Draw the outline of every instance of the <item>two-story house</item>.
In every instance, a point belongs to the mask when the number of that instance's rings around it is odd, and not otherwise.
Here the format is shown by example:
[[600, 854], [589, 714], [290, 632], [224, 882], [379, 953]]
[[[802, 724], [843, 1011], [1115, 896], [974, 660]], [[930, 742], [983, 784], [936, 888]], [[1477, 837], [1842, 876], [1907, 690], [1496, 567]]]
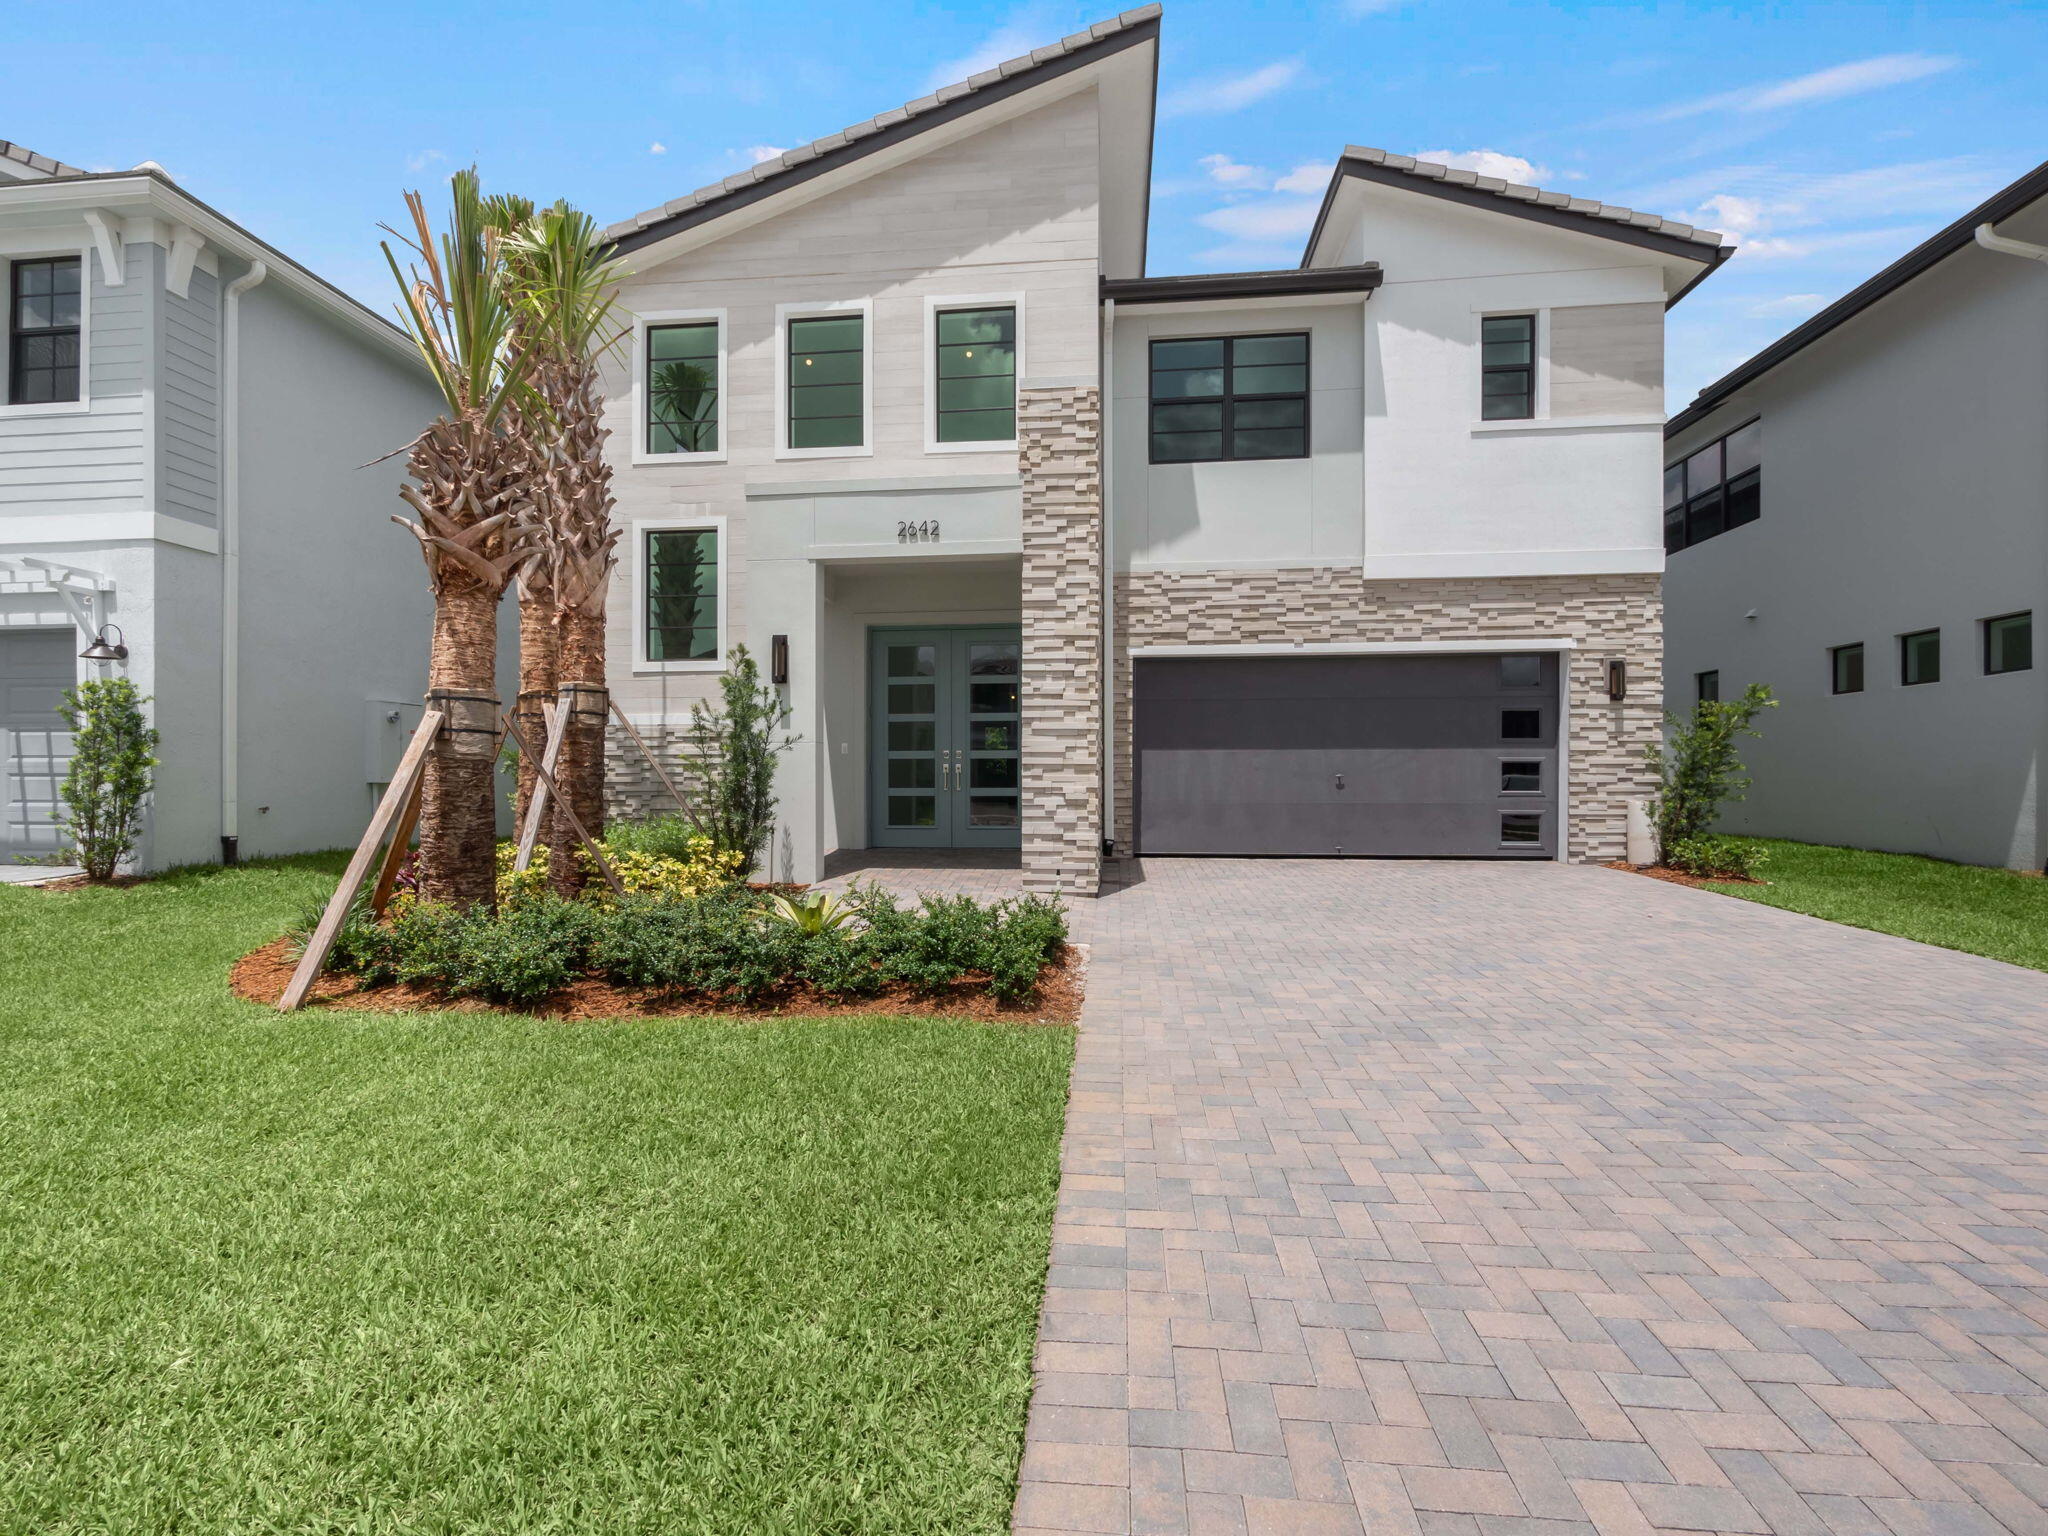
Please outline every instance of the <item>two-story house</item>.
[[2048, 673], [2036, 668], [2031, 623], [2048, 592], [2048, 164], [2010, 184], [1710, 386], [1670, 422], [1665, 496], [1672, 710], [1764, 682], [1780, 699], [1744, 752], [1754, 784], [1723, 818], [1730, 830], [2041, 871], [2048, 858], [2041, 778], [2048, 755]]
[[[1661, 702], [1659, 505], [1664, 311], [1724, 257], [1719, 236], [1651, 216], [1362, 148], [1342, 153], [1298, 269], [1149, 278], [1145, 250], [1159, 7], [1132, 11], [613, 227], [634, 337], [609, 381], [623, 545], [611, 638], [614, 693], [645, 735], [671, 744], [741, 642], [785, 688], [800, 741], [784, 761], [776, 873], [811, 879], [834, 849], [1019, 847], [1030, 887], [1091, 895], [1104, 853], [1616, 858]], [[622, 805], [658, 804], [650, 776], [621, 749], [612, 776]]]
[[404, 456], [369, 465], [407, 444], [434, 415], [439, 400], [406, 335], [186, 192], [158, 167], [92, 174], [0, 140], [0, 388], [0, 771], [5, 773], [0, 863], [49, 855], [60, 843], [54, 813], [70, 740], [55, 709], [65, 687], [97, 673], [126, 673], [146, 695], [163, 743], [140, 862], [144, 867], [352, 844], [420, 706], [431, 608], [415, 544], [389, 523]]

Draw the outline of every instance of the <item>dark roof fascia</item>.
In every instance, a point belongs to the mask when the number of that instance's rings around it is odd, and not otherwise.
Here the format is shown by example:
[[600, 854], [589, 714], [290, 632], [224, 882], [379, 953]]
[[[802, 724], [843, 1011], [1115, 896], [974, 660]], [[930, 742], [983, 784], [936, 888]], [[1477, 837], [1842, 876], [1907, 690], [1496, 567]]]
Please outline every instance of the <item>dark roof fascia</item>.
[[1101, 280], [1101, 298], [1121, 304], [1146, 304], [1352, 293], [1369, 294], [1383, 282], [1382, 268], [1377, 262], [1348, 267], [1207, 274]]
[[616, 255], [628, 254], [748, 206], [1021, 93], [1145, 42], [1157, 42], [1161, 22], [1155, 17], [1126, 28], [859, 139], [708, 202], [621, 237], [612, 245]]
[[1709, 386], [1666, 424], [1667, 439], [1684, 432], [1720, 406], [1728, 397], [1953, 254], [1974, 242], [1974, 230], [1981, 223], [1996, 223], [2016, 213], [2048, 193], [2048, 162], [2044, 162], [1775, 342]]

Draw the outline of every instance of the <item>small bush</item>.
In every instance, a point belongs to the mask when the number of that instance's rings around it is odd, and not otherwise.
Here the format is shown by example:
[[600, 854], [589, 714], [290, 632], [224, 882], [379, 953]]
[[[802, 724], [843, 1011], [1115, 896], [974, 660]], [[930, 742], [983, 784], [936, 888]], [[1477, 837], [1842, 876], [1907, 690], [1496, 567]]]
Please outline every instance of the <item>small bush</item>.
[[679, 814], [636, 821], [614, 821], [607, 824], [603, 839], [608, 852], [632, 852], [688, 861], [695, 856], [698, 845], [710, 841]]
[[1666, 864], [1700, 878], [1743, 879], [1757, 878], [1757, 872], [1769, 857], [1769, 849], [1761, 844], [1726, 836], [1700, 835], [1677, 840], [1666, 851]]
[[150, 791], [159, 733], [147, 723], [141, 706], [148, 701], [129, 679], [117, 677], [85, 681], [66, 691], [56, 710], [73, 734], [73, 754], [59, 792], [65, 809], [61, 817], [69, 841], [89, 880], [110, 881], [121, 863], [133, 854], [141, 834], [143, 803]]
[[1725, 803], [1742, 799], [1751, 782], [1738, 755], [1739, 737], [1760, 737], [1753, 722], [1763, 710], [1777, 706], [1769, 687], [1752, 683], [1737, 701], [1701, 701], [1688, 721], [1666, 713], [1669, 741], [1651, 745], [1646, 752], [1659, 786], [1650, 808], [1666, 863], [1675, 863], [1669, 852], [1681, 842], [1705, 836]]
[[[678, 901], [736, 884], [743, 873], [744, 862], [741, 855], [717, 852], [708, 838], [695, 833], [679, 845], [681, 854], [607, 844], [606, 855], [627, 895], [647, 895]], [[501, 906], [520, 902], [549, 892], [550, 850], [544, 845], [536, 846], [525, 871], [515, 871], [516, 845], [508, 841], [497, 845], [497, 896]], [[588, 877], [581, 899], [602, 904], [616, 899], [586, 850], [577, 850]]]

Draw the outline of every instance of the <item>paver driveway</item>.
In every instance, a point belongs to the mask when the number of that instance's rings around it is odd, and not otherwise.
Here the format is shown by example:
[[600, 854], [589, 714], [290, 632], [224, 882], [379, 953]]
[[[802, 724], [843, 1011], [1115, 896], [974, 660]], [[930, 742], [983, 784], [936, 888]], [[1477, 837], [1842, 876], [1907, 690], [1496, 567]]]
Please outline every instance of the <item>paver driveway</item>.
[[1544, 865], [1156, 861], [1076, 914], [1094, 950], [1017, 1518], [1019, 1531], [1537, 1536], [1670, 1530], [1916, 1536], [2048, 1530], [2048, 976], [1605, 870]]

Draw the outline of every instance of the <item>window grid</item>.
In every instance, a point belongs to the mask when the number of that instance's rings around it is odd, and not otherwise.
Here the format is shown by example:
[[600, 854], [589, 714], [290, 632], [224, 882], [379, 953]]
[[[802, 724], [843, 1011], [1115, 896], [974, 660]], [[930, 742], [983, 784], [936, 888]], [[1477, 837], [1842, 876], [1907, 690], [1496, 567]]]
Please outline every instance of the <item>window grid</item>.
[[646, 330], [644, 367], [647, 384], [646, 441], [649, 454], [706, 453], [718, 451], [720, 405], [718, 387], [719, 324], [714, 320], [649, 325]]
[[8, 321], [9, 337], [8, 404], [75, 403], [80, 397], [81, 264], [78, 256], [14, 261], [10, 271]]
[[788, 367], [788, 449], [864, 447], [865, 399], [864, 358], [864, 315], [849, 312], [789, 320], [787, 327]]
[[655, 529], [646, 531], [643, 550], [646, 611], [643, 618], [649, 662], [682, 661], [715, 661], [719, 659], [719, 537], [717, 529]]
[[979, 442], [1006, 443], [1016, 438], [1016, 309], [1012, 305], [938, 311], [935, 320], [935, 437], [941, 443]]
[[1483, 316], [1481, 323], [1482, 378], [1481, 419], [1490, 421], [1534, 418], [1535, 379], [1535, 315]]
[[1864, 645], [1861, 642], [1830, 648], [1831, 691], [1837, 695], [1860, 693], [1865, 687]]
[[1988, 676], [2030, 670], [2033, 666], [2031, 640], [2031, 611], [1993, 617], [1983, 621], [1983, 670]]
[[1752, 420], [1666, 467], [1664, 487], [1664, 533], [1666, 554], [1674, 553], [1759, 519], [1761, 511], [1761, 418]]
[[1940, 630], [1933, 629], [1900, 635], [1900, 677], [1902, 686], [1913, 686], [1938, 682], [1940, 678]]
[[1308, 457], [1309, 403], [1309, 338], [1305, 332], [1247, 336], [1156, 339], [1150, 345], [1150, 461], [1155, 464]]

